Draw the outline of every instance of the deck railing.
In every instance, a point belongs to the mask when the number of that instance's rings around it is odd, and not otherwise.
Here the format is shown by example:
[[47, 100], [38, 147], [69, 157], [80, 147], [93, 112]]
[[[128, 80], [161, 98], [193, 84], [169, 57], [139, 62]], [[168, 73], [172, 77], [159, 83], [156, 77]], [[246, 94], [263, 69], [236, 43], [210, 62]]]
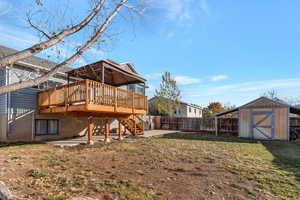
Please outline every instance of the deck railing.
[[41, 108], [50, 107], [71, 105], [82, 104], [93, 104], [109, 106], [145, 110], [147, 111], [148, 104], [146, 96], [134, 92], [119, 88], [113, 87], [113, 86], [90, 80], [82, 80], [69, 84], [60, 86], [39, 92], [38, 95], [38, 106]]

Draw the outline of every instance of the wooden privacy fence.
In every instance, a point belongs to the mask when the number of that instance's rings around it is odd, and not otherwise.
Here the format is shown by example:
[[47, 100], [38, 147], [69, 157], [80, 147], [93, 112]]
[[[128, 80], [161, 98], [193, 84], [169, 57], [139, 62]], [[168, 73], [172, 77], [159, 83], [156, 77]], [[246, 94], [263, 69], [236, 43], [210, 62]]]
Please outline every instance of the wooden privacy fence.
[[236, 118], [218, 118], [216, 122], [216, 118], [189, 118], [169, 117], [161, 117], [160, 120], [160, 129], [174, 130], [189, 131], [202, 133], [209, 134], [224, 135], [237, 136], [238, 134], [238, 119]]
[[300, 138], [300, 118], [292, 117], [290, 119], [290, 133], [294, 136], [298, 138]]

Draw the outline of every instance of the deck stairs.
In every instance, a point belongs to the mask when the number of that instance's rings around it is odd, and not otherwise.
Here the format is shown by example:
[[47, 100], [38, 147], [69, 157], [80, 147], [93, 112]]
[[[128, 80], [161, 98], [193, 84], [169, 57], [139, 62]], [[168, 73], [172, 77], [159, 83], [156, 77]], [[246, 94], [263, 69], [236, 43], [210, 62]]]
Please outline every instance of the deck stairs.
[[130, 118], [126, 119], [125, 119], [120, 120], [120, 122], [131, 134], [135, 136], [138, 135], [143, 135], [144, 133], [144, 121], [136, 115], [132, 115]]

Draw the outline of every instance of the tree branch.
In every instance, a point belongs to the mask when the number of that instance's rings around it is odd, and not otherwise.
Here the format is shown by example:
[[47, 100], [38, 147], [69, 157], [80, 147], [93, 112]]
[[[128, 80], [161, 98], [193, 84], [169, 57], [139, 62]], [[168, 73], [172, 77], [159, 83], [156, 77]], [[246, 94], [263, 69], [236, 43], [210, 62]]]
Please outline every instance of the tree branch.
[[92, 21], [93, 19], [103, 7], [105, 0], [99, 0], [98, 4], [86, 18], [78, 24], [67, 29], [62, 30], [61, 32], [53, 36], [49, 39], [46, 41], [36, 44], [31, 47], [13, 54], [2, 58], [0, 58], [0, 68], [6, 67], [19, 61], [34, 55], [42, 51], [55, 45], [61, 41], [64, 38], [79, 31]]
[[41, 35], [43, 35], [49, 39], [51, 39], [51, 35], [42, 30], [43, 29], [37, 26], [38, 25], [33, 24], [29, 16], [29, 14], [26, 14], [27, 20], [27, 21], [31, 27], [41, 33], [43, 34]]
[[67, 59], [61, 63], [52, 68], [51, 70], [44, 75], [35, 79], [31, 80], [23, 81], [18, 83], [14, 83], [6, 86], [0, 87], [0, 95], [6, 93], [14, 91], [21, 89], [35, 86], [48, 80], [53, 76], [62, 68], [67, 66], [81, 57], [83, 53], [89, 49], [93, 44], [97, 42], [109, 25], [114, 17], [116, 16], [122, 7], [126, 2], [126, 0], [121, 0], [117, 6], [115, 8], [108, 16], [98, 30], [91, 38], [91, 39], [86, 42], [85, 45], [80, 48], [77, 52]]

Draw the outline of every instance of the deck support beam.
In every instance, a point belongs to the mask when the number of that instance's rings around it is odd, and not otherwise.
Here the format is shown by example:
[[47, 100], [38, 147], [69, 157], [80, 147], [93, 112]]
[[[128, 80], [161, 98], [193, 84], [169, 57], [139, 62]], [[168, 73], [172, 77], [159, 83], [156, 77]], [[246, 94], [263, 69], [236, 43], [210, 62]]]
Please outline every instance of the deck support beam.
[[105, 125], [104, 132], [104, 137], [105, 135], [104, 142], [106, 143], [110, 142], [109, 131], [110, 133], [110, 127], [109, 120], [105, 119], [107, 120], [104, 120], [104, 127]]
[[133, 121], [134, 131], [133, 135], [136, 136], [137, 131], [136, 130], [136, 122], [135, 115], [133, 115]]
[[88, 117], [88, 139], [87, 144], [89, 145], [93, 145], [94, 143], [92, 139], [93, 133], [93, 118], [92, 117]]
[[118, 123], [118, 138], [119, 140], [123, 140], [124, 138], [123, 139], [122, 129], [121, 131], [122, 127], [121, 122], [119, 118]]

